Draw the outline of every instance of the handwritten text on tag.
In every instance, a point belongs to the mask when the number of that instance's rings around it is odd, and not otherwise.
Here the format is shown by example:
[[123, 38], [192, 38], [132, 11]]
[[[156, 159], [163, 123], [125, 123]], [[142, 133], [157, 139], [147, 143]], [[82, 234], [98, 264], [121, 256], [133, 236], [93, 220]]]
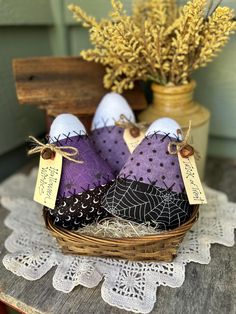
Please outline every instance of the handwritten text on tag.
[[41, 157], [40, 158], [39, 168], [38, 173], [34, 196], [34, 200], [39, 203], [54, 210], [60, 181], [62, 166], [62, 155], [56, 152], [54, 159], [48, 159], [46, 160]]
[[194, 155], [190, 156], [186, 158], [183, 158], [179, 151], [178, 156], [179, 162], [182, 176], [184, 183], [189, 202], [191, 205], [198, 204], [207, 204], [207, 201], [198, 173], [195, 160]]

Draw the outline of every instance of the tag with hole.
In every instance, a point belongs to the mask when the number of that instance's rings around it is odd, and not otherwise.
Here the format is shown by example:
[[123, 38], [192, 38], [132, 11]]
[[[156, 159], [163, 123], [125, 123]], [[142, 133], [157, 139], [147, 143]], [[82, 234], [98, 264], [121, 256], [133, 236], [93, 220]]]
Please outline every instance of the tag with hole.
[[34, 201], [54, 210], [58, 191], [61, 176], [62, 166], [62, 158], [63, 160], [62, 154], [56, 153], [52, 159], [44, 159], [40, 157], [39, 167], [36, 185], [34, 195]]
[[205, 195], [199, 176], [195, 160], [194, 155], [187, 157], [182, 157], [180, 151], [178, 154], [178, 158], [182, 176], [185, 187], [185, 188], [189, 202], [192, 205], [203, 204], [207, 204], [206, 196]]
[[129, 128], [126, 128], [124, 131], [124, 133], [123, 138], [129, 149], [130, 153], [134, 153], [133, 152], [135, 149], [141, 142], [145, 136], [145, 132], [143, 130], [137, 129], [139, 128], [134, 129], [134, 132], [130, 131], [133, 129]]

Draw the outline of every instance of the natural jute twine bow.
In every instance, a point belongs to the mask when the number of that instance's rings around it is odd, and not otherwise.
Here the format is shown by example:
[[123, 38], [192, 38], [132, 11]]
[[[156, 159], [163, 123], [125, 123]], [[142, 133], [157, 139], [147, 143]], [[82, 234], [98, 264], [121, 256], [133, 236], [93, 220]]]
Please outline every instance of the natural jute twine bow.
[[145, 130], [147, 126], [147, 124], [143, 123], [135, 123], [133, 122], [129, 119], [123, 114], [121, 114], [119, 120], [115, 122], [115, 125], [121, 127], [121, 128], [130, 129], [130, 134], [134, 137], [138, 137], [140, 134], [140, 130]]
[[183, 140], [179, 142], [180, 141], [173, 141], [168, 144], [168, 151], [170, 155], [177, 155], [179, 152], [183, 158], [186, 158], [191, 156], [195, 154], [198, 155], [195, 157], [199, 158], [200, 157], [198, 153], [188, 142], [190, 138], [191, 128], [192, 123], [189, 120], [189, 125], [185, 138], [181, 130], [177, 130], [177, 134], [179, 135], [179, 134], [181, 135]]
[[41, 142], [34, 137], [33, 136], [29, 136], [29, 137], [37, 146], [33, 148], [28, 151], [28, 155], [39, 153], [41, 154], [42, 158], [47, 159], [52, 159], [55, 155], [57, 153], [61, 155], [63, 157], [67, 159], [76, 163], [82, 163], [84, 162], [73, 158], [79, 154], [78, 149], [70, 146], [63, 146], [59, 147], [53, 144], [45, 144]]

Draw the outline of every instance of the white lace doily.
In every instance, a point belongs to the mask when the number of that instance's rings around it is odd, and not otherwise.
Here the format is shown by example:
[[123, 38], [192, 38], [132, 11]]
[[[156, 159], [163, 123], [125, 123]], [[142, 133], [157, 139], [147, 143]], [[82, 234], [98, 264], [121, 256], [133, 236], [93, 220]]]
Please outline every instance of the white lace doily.
[[72, 291], [75, 286], [80, 285], [90, 288], [95, 287], [103, 279], [101, 294], [105, 302], [117, 307], [135, 312], [148, 313], [152, 310], [156, 300], [156, 288], [161, 285], [173, 287], [179, 287], [183, 284], [185, 277], [185, 265], [192, 261], [203, 264], [210, 263], [210, 244], [217, 243], [228, 246], [234, 246], [234, 228], [236, 228], [236, 204], [229, 202], [225, 194], [205, 187], [209, 205], [201, 207], [199, 220], [185, 238], [180, 248], [177, 258], [171, 263], [137, 262], [129, 262], [120, 260], [84, 257], [65, 256], [60, 251], [56, 241], [44, 227], [41, 206], [33, 202], [32, 198], [36, 175], [36, 170], [33, 170], [30, 176], [16, 175], [10, 178], [0, 186], [1, 204], [10, 211], [5, 221], [6, 226], [13, 230], [5, 242], [5, 246], [9, 253], [3, 259], [4, 266], [13, 273], [29, 280], [38, 280], [54, 266], [57, 266], [53, 279], [54, 288], [65, 293]]

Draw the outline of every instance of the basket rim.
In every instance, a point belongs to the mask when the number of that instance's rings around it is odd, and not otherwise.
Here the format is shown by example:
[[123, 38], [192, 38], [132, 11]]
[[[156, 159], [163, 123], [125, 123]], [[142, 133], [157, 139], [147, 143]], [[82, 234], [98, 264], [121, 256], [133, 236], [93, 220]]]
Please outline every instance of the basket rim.
[[173, 230], [161, 232], [157, 234], [146, 235], [141, 237], [122, 237], [118, 238], [102, 237], [98, 237], [91, 235], [87, 235], [78, 233], [61, 228], [56, 226], [51, 223], [48, 212], [47, 213], [44, 209], [43, 214], [45, 220], [46, 228], [53, 232], [56, 237], [62, 237], [66, 238], [66, 241], [73, 243], [79, 240], [87, 241], [96, 244], [100, 244], [104, 245], [108, 244], [110, 245], [114, 244], [115, 245], [120, 244], [129, 246], [136, 244], [141, 244], [145, 242], [155, 242], [158, 240], [163, 240], [181, 236], [189, 230], [198, 218], [199, 205], [193, 205], [193, 211], [188, 221]]

